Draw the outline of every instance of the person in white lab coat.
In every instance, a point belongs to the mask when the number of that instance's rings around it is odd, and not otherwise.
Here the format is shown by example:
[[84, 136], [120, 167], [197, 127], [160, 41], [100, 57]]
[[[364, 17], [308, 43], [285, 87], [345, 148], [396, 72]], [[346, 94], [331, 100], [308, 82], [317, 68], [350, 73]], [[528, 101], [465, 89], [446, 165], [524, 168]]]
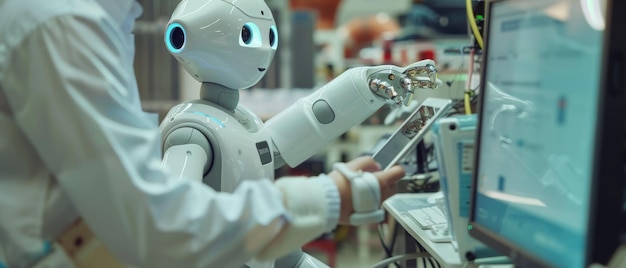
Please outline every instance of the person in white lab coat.
[[[243, 182], [234, 193], [219, 193], [198, 182], [169, 178], [166, 170], [161, 169], [160, 135], [155, 118], [142, 112], [133, 67], [134, 48], [132, 32], [133, 22], [141, 13], [141, 7], [133, 0], [0, 0], [0, 267], [28, 267], [45, 258], [58, 235], [80, 217], [120, 262], [143, 267], [238, 267], [254, 257], [274, 258], [296, 248], [340, 223], [347, 223], [352, 210], [349, 181], [336, 171], [305, 180], [299, 185], [278, 185], [268, 180]], [[380, 184], [383, 199], [391, 195], [394, 183], [405, 174], [400, 166], [383, 172], [369, 156], [348, 162], [350, 169], [374, 172]], [[284, 195], [284, 191], [300, 191], [302, 198], [293, 200], [294, 195]]]

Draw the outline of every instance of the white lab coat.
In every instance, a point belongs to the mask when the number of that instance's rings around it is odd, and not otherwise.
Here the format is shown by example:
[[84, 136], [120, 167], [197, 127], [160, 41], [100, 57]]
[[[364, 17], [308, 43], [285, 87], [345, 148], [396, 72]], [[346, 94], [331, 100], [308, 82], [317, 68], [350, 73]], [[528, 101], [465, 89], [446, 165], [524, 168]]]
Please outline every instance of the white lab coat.
[[[134, 46], [130, 29], [141, 8], [132, 0], [0, 0], [0, 267], [23, 267], [48, 251], [50, 241], [78, 217], [82, 217], [102, 242], [122, 261], [142, 267], [239, 267], [276, 240], [277, 233], [296, 218], [283, 204], [283, 198], [288, 199], [295, 194], [285, 195], [269, 180], [242, 183], [234, 193], [219, 193], [197, 182], [170, 179], [161, 167], [160, 134], [155, 121], [141, 111], [132, 62]], [[336, 226], [338, 217], [339, 201], [336, 187], [325, 175], [313, 180], [323, 191], [304, 193], [316, 217], [323, 217], [323, 226], [298, 239], [296, 246]]]

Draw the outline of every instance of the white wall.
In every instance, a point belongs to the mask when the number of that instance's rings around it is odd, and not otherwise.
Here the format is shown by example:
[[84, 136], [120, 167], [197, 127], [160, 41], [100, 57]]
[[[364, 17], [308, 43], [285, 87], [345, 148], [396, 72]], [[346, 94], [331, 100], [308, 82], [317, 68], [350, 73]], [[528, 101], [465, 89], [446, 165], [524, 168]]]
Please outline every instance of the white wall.
[[388, 13], [389, 15], [394, 16], [401, 14], [407, 13], [412, 5], [413, 0], [342, 0], [337, 12], [336, 23], [338, 27], [354, 18], [363, 16], [372, 15], [382, 12]]

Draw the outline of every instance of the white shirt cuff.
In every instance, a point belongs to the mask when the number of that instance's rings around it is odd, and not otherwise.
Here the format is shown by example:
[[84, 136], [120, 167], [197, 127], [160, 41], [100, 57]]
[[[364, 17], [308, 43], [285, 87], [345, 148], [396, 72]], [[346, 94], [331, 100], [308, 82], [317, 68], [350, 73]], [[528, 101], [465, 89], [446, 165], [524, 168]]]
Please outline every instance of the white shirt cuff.
[[325, 200], [327, 205], [326, 226], [326, 231], [329, 232], [335, 229], [338, 223], [340, 215], [340, 209], [341, 201], [338, 189], [336, 184], [327, 174], [323, 174], [315, 178], [311, 179], [320, 184], [325, 191]]

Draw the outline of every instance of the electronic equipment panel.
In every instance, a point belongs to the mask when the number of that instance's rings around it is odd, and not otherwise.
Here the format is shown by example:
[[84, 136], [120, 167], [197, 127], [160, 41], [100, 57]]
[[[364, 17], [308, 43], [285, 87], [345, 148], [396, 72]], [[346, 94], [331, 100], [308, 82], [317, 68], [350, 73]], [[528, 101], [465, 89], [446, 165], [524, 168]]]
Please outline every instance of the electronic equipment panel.
[[586, 267], [593, 262], [606, 263], [617, 247], [622, 224], [618, 219], [622, 212], [624, 185], [624, 91], [624, 56], [626, 44], [622, 33], [626, 11], [626, 1], [594, 0], [498, 0], [489, 2], [486, 14], [486, 39], [482, 63], [479, 115], [469, 229], [472, 236], [507, 255], [520, 267]]

